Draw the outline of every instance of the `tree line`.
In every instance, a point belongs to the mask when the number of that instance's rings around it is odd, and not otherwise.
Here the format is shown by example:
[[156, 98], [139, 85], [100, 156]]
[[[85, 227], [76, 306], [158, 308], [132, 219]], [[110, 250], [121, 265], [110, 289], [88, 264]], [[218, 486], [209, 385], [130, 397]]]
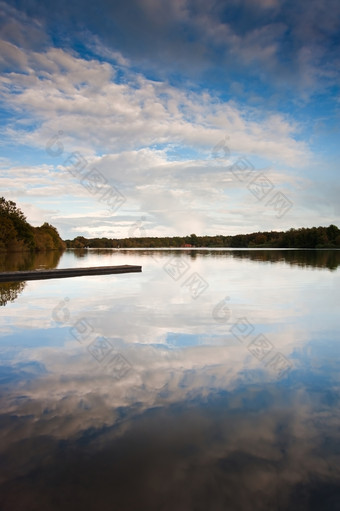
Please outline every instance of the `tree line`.
[[286, 231], [274, 231], [256, 232], [249, 234], [242, 234], [230, 236], [219, 235], [213, 236], [198, 236], [194, 234], [182, 237], [181, 236], [169, 237], [133, 237], [120, 239], [116, 238], [87, 238], [82, 236], [78, 236], [72, 240], [66, 240], [66, 244], [68, 248], [164, 248], [201, 247], [220, 248], [218, 247], [233, 248], [340, 248], [340, 231], [338, 227], [333, 224], [328, 227], [324, 227], [300, 228], [296, 229], [292, 228]]
[[0, 197], [0, 252], [7, 252], [62, 250], [66, 248], [181, 248], [185, 247], [226, 248], [340, 248], [340, 229], [335, 225], [306, 228], [290, 229], [286, 231], [270, 231], [233, 235], [198, 236], [194, 234], [186, 236], [162, 237], [151, 237], [147, 236], [123, 238], [87, 238], [80, 235], [72, 240], [63, 241], [55, 227], [46, 222], [39, 227], [33, 227], [28, 223], [24, 214], [13, 201]]
[[40, 227], [34, 227], [28, 223], [24, 214], [17, 206], [15, 202], [1, 197], [0, 200], [0, 252], [7, 252], [36, 251], [58, 250], [62, 250], [66, 248], [66, 244], [61, 238], [56, 228], [50, 224], [46, 222]]

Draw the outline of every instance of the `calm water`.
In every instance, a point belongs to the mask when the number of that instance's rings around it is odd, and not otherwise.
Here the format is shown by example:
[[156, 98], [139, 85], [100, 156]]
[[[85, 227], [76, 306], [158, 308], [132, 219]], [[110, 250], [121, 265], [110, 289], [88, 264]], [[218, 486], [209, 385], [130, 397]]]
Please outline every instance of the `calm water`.
[[0, 384], [1, 400], [0, 431], [0, 511], [83, 510], [156, 511], [340, 510], [340, 350], [339, 327], [340, 251], [291, 251], [273, 250], [125, 251], [93, 250], [34, 257], [16, 255], [9, 261], [0, 260], [0, 270], [45, 267], [61, 267], [124, 264], [142, 264], [143, 273], [1, 284]]

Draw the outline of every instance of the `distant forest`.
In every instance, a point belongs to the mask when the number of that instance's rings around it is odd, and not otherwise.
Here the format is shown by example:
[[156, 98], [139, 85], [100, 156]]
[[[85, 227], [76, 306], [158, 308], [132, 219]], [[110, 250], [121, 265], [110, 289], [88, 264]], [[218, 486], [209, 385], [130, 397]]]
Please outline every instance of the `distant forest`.
[[220, 247], [229, 248], [340, 248], [340, 229], [334, 225], [327, 227], [319, 227], [291, 229], [287, 231], [279, 231], [257, 232], [249, 234], [242, 234], [231, 236], [220, 235], [212, 236], [198, 236], [194, 234], [186, 236], [162, 237], [133, 237], [120, 239], [110, 238], [96, 238], [90, 239], [80, 236], [70, 240], [63, 241], [55, 227], [45, 222], [41, 227], [33, 227], [28, 223], [24, 214], [13, 201], [0, 197], [0, 252], [8, 252], [62, 250], [66, 248], [185, 248], [205, 247], [216, 248]]
[[24, 214], [16, 205], [16, 203], [1, 197], [0, 200], [0, 252], [42, 251], [55, 250], [62, 250], [66, 248], [66, 243], [61, 239], [57, 230], [55, 227], [45, 222], [41, 227], [33, 227], [28, 223]]
[[198, 236], [194, 234], [182, 237], [177, 236], [173, 237], [141, 237], [117, 239], [103, 238], [97, 238], [89, 239], [82, 236], [78, 236], [72, 240], [66, 240], [66, 244], [68, 248], [158, 248], [209, 247], [213, 248], [217, 247], [254, 248], [340, 248], [340, 231], [338, 227], [333, 224], [328, 227], [319, 227], [291, 229], [287, 231], [256, 232], [249, 234], [242, 234], [231, 236], [215, 235], [217, 236]]

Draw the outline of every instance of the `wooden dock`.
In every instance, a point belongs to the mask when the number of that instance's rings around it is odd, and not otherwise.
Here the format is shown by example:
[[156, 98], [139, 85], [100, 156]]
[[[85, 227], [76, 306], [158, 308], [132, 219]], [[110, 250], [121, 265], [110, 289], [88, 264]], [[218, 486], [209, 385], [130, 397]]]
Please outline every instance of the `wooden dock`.
[[47, 279], [75, 277], [81, 276], [102, 275], [116, 274], [136, 272], [142, 272], [142, 266], [126, 265], [121, 265], [119, 266], [84, 267], [55, 269], [37, 270], [26, 271], [4, 272], [0, 272], [0, 282], [6, 282]]

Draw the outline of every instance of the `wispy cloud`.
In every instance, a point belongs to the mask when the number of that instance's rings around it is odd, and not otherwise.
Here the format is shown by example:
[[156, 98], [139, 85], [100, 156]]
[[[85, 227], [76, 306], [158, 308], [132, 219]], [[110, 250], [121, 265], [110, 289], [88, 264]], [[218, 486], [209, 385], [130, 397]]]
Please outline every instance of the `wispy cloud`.
[[[101, 3], [109, 19], [116, 14], [120, 22], [121, 40], [115, 42], [104, 27], [95, 34], [96, 15], [86, 27], [80, 23], [75, 29], [73, 42], [65, 33], [57, 45], [46, 35], [52, 21], [46, 9], [33, 14], [0, 4], [4, 14], [0, 63], [3, 71], [0, 80], [1, 103], [5, 121], [0, 129], [5, 159], [2, 166], [1, 185], [8, 195], [22, 203], [40, 201], [42, 209], [63, 198], [63, 207], [53, 209], [59, 220], [64, 212], [66, 224], [65, 198], [72, 202], [72, 215], [78, 209], [80, 217], [104, 209], [65, 168], [65, 160], [77, 150], [87, 162], [87, 168], [97, 168], [113, 186], [117, 186], [127, 199], [116, 218], [122, 228], [129, 219], [144, 213], [152, 218], [152, 233], [165, 232], [202, 230], [211, 233], [238, 219], [240, 229], [251, 227], [257, 230], [262, 213], [271, 228], [291, 226], [312, 213], [302, 199], [301, 190], [315, 187], [312, 193], [322, 198], [308, 169], [324, 163], [324, 158], [316, 158], [311, 136], [306, 136], [306, 123], [301, 113], [295, 115], [291, 108], [277, 108], [283, 85], [296, 83], [297, 98], [310, 100], [310, 91], [323, 80], [334, 81], [337, 77], [334, 55], [320, 66], [330, 38], [338, 25], [329, 14], [320, 13], [320, 28], [315, 27], [318, 9], [314, 1], [307, 16], [312, 25], [305, 26], [294, 7], [290, 12], [282, 3], [263, 1], [255, 10], [250, 2], [244, 2], [248, 13], [247, 18], [237, 15], [238, 3], [209, 5], [182, 0], [174, 3], [134, 2], [133, 6], [140, 15], [137, 22], [122, 5]], [[262, 172], [282, 191], [289, 192], [296, 207], [286, 224], [270, 220], [260, 204], [252, 202], [249, 192], [232, 178], [227, 166], [245, 155], [257, 171]], [[196, 58], [200, 62], [204, 87], [191, 81], [175, 79], [165, 70], [174, 53], [187, 60], [188, 73]], [[225, 64], [232, 62], [225, 92], [221, 91], [213, 74], [210, 81], [203, 75], [208, 68], [202, 62], [213, 53], [213, 58], [209, 63], [218, 75], [225, 76]], [[152, 58], [151, 47], [156, 36], [161, 38], [154, 64], [165, 71], [149, 76], [143, 55]], [[228, 155], [223, 162], [213, 160], [213, 148], [224, 139], [228, 147]], [[183, 33], [171, 30], [179, 24], [187, 27], [192, 40], [179, 49]], [[60, 150], [58, 154], [47, 150], [57, 137]], [[256, 81], [246, 82], [252, 69], [259, 69]], [[125, 30], [134, 35], [131, 42], [122, 42]], [[188, 52], [201, 46], [205, 49], [189, 59]], [[298, 82], [304, 84], [307, 96], [300, 95]], [[260, 82], [270, 77], [269, 83], [261, 89]], [[83, 37], [82, 50], [75, 42]], [[106, 230], [97, 223], [98, 233]], [[275, 86], [274, 81], [282, 79], [282, 84]], [[88, 225], [88, 232], [93, 232], [94, 225]], [[70, 14], [76, 6], [68, 6]], [[160, 58], [166, 61], [160, 66]]]

